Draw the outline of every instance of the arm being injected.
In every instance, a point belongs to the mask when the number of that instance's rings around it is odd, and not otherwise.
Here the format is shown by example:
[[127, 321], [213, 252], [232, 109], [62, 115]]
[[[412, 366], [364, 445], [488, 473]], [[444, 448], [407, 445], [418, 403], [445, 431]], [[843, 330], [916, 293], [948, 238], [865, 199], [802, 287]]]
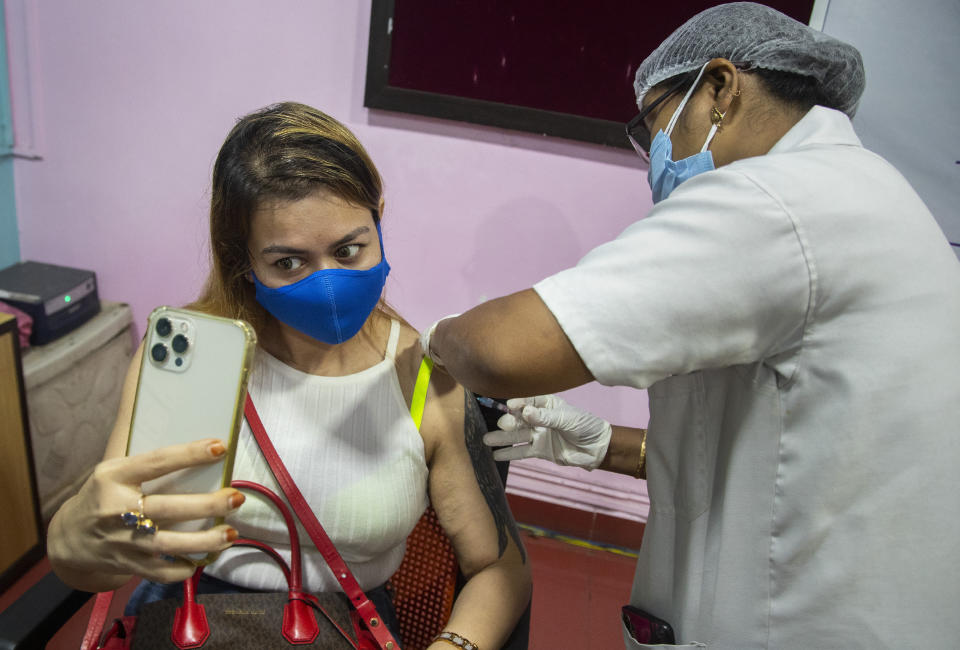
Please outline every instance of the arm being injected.
[[646, 429], [613, 426], [601, 419], [576, 409], [551, 394], [594, 381], [593, 376], [552, 314], [534, 290], [529, 289], [488, 301], [460, 315], [441, 319], [425, 332], [420, 341], [424, 351], [469, 389], [480, 395], [502, 397], [517, 395], [534, 397], [510, 399], [505, 405], [487, 397], [503, 415], [498, 422], [500, 430], [484, 435], [484, 443], [497, 448], [493, 454], [498, 461], [538, 456], [559, 464], [603, 469], [637, 477], [645, 475]]

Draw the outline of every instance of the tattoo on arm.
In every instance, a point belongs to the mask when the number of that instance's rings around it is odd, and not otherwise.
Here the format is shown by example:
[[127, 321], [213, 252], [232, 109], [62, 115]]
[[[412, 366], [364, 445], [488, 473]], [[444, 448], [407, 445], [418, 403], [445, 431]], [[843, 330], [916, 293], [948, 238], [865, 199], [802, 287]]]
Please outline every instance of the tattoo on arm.
[[487, 427], [474, 395], [465, 389], [465, 415], [464, 430], [467, 449], [471, 459], [477, 481], [493, 517], [497, 530], [499, 546], [499, 557], [503, 555], [507, 545], [507, 532], [511, 536], [520, 552], [522, 560], [526, 562], [525, 550], [520, 539], [519, 531], [507, 504], [505, 492], [490, 449], [483, 443], [482, 438], [487, 431]]

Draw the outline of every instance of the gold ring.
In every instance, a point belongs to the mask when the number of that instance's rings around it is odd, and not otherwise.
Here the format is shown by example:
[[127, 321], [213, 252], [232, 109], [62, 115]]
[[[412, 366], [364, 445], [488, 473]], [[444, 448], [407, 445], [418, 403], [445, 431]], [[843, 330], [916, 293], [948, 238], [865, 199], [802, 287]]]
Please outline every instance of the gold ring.
[[143, 513], [144, 495], [141, 494], [138, 500], [137, 510], [128, 511], [121, 513], [121, 520], [125, 526], [132, 528], [137, 532], [152, 535], [157, 532], [157, 527], [155, 523]]
[[141, 533], [153, 535], [158, 531], [156, 524], [150, 519], [146, 517], [141, 517], [137, 524], [135, 531]]
[[138, 509], [140, 516], [136, 527], [136, 531], [145, 534], [152, 535], [157, 532], [157, 525], [149, 518], [145, 514], [144, 501], [146, 496], [141, 493], [141, 494], [138, 500]]

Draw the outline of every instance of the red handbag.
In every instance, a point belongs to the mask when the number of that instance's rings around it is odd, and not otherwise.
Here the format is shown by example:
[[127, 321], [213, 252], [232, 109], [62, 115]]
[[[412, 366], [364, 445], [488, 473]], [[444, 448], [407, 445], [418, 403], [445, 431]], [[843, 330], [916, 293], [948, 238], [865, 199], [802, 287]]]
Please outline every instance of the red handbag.
[[[124, 617], [116, 620], [97, 646], [114, 592], [99, 593], [80, 650], [151, 650], [155, 648], [263, 648], [267, 638], [276, 639], [276, 643], [313, 647], [333, 648], [340, 647], [362, 650], [393, 650], [399, 647], [371, 601], [365, 595], [290, 476], [268, 437], [251, 399], [247, 396], [245, 414], [252, 431], [277, 481], [311, 539], [334, 573], [346, 596], [337, 593], [309, 594], [302, 590], [299, 545], [294, 519], [282, 499], [261, 485], [247, 481], [233, 481], [233, 487], [256, 490], [271, 499], [281, 511], [291, 537], [291, 566], [270, 547], [254, 540], [236, 540], [235, 545], [250, 546], [265, 552], [277, 562], [288, 580], [288, 593], [196, 594], [196, 587], [202, 568], [184, 583], [183, 603], [172, 599], [145, 604], [139, 617]], [[220, 613], [235, 614], [254, 610], [259, 616], [234, 616], [223, 622]], [[245, 624], [253, 620], [253, 627]]]

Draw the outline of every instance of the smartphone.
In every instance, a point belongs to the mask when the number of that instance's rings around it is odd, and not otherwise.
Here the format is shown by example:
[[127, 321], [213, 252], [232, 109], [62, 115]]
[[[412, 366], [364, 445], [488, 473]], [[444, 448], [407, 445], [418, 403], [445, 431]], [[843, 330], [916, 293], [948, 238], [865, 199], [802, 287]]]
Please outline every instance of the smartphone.
[[[190, 310], [160, 306], [151, 313], [145, 338], [127, 447], [127, 456], [139, 454], [161, 447], [208, 438], [220, 438], [228, 448], [222, 462], [183, 469], [144, 483], [142, 489], [144, 494], [174, 494], [212, 492], [230, 484], [239, 428], [242, 422], [247, 381], [256, 345], [256, 336], [252, 327], [244, 321], [218, 317]], [[191, 531], [201, 530], [221, 522], [212, 519], [173, 523], [169, 529]]]
[[627, 605], [622, 607], [622, 617], [625, 627], [636, 642], [647, 644], [676, 644], [673, 630], [670, 624], [665, 621], [631, 605]]

